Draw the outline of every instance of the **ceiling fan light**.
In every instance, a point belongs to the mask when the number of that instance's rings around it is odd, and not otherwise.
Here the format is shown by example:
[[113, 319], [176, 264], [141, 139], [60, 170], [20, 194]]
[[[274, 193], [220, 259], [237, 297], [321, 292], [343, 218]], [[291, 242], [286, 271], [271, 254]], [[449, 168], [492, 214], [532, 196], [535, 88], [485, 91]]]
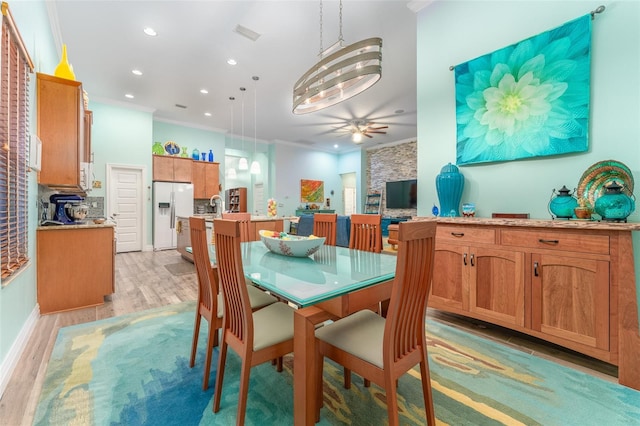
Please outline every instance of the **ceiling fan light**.
[[249, 168], [247, 159], [245, 157], [241, 157], [238, 164], [238, 169], [241, 170], [248, 170]]
[[352, 141], [356, 143], [358, 143], [362, 142], [362, 133], [358, 132], [354, 132], [352, 136]]

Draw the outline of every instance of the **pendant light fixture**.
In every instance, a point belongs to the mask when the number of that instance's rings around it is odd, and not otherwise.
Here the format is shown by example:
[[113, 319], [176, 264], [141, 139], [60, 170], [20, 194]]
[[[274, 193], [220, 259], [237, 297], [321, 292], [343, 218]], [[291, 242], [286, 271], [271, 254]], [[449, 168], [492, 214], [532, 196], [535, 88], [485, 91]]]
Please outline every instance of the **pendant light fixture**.
[[[233, 136], [234, 120], [234, 113], [233, 102], [235, 99], [235, 97], [229, 97], [231, 108], [231, 133]], [[235, 168], [231, 167], [227, 172], [227, 178], [234, 179], [237, 177], [236, 171]]]
[[253, 160], [250, 169], [250, 174], [260, 174], [261, 170], [260, 163], [256, 160], [257, 148], [257, 82], [259, 79], [258, 75], [251, 78], [254, 80], [254, 147]]
[[[242, 110], [241, 114], [242, 118], [241, 123], [242, 129], [242, 140], [241, 138], [242, 144], [242, 151], [244, 151], [244, 107], [245, 103], [244, 101], [246, 88], [240, 86], [240, 90], [242, 94], [242, 105], [241, 103]], [[240, 170], [248, 170], [248, 162], [246, 157], [242, 156], [239, 161], [238, 168]]]
[[322, 10], [322, 0], [320, 0], [320, 61], [313, 66], [294, 84], [293, 97], [293, 114], [303, 114], [313, 112], [331, 106], [348, 99], [362, 92], [372, 86], [381, 78], [382, 44], [382, 38], [369, 38], [344, 47], [342, 31], [342, 0], [340, 2], [339, 25], [339, 38], [337, 43], [325, 50], [323, 49], [322, 30], [323, 17]]

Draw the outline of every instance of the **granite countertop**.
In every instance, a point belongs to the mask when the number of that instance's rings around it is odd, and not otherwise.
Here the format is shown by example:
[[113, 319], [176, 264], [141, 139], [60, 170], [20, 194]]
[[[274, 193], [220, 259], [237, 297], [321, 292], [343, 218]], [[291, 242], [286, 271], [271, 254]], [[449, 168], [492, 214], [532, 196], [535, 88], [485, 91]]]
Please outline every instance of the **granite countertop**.
[[42, 226], [38, 226], [36, 230], [41, 231], [54, 230], [58, 230], [65, 229], [63, 230], [79, 229], [100, 228], [104, 228], [115, 227], [115, 223], [107, 221], [102, 224], [96, 224], [91, 220], [84, 223], [69, 225], [58, 225]]
[[[262, 221], [288, 220], [294, 219], [291, 217], [277, 217], [257, 216], [251, 216], [251, 221], [255, 222]], [[212, 222], [217, 216], [213, 214], [194, 214], [193, 217], [200, 217], [204, 218], [208, 222]], [[187, 217], [179, 216], [179, 217], [187, 219]]]
[[517, 219], [505, 218], [455, 217], [414, 217], [415, 220], [426, 219], [435, 220], [439, 223], [461, 225], [506, 226], [540, 228], [553, 228], [593, 230], [620, 231], [636, 231], [640, 230], [640, 223], [625, 223], [590, 220], [573, 220]]

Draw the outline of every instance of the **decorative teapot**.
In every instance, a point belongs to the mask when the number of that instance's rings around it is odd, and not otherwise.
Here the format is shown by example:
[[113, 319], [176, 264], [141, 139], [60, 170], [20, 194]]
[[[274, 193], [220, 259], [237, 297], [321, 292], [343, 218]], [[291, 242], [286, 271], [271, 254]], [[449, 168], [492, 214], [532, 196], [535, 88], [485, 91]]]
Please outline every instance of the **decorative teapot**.
[[619, 184], [615, 181], [614, 181], [605, 186], [605, 193], [598, 198], [595, 203], [595, 212], [601, 216], [603, 220], [610, 221], [617, 221], [626, 222], [626, 218], [635, 210], [635, 200], [632, 193], [630, 196], [623, 192], [624, 187]]
[[553, 219], [558, 218], [569, 219], [574, 216], [574, 209], [578, 206], [578, 202], [569, 189], [564, 186], [561, 189], [557, 191], [553, 189], [551, 198], [548, 205], [548, 209]]

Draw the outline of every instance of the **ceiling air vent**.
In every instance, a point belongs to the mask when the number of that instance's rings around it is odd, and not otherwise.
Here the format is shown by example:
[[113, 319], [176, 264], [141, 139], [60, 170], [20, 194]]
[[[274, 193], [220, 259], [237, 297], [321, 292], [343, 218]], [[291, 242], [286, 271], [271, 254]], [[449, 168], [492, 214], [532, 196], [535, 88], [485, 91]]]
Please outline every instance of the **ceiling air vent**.
[[255, 41], [259, 38], [261, 34], [258, 33], [238, 24], [233, 31], [253, 41]]
[[188, 107], [186, 105], [176, 104], [175, 103], [175, 107], [185, 109]]

